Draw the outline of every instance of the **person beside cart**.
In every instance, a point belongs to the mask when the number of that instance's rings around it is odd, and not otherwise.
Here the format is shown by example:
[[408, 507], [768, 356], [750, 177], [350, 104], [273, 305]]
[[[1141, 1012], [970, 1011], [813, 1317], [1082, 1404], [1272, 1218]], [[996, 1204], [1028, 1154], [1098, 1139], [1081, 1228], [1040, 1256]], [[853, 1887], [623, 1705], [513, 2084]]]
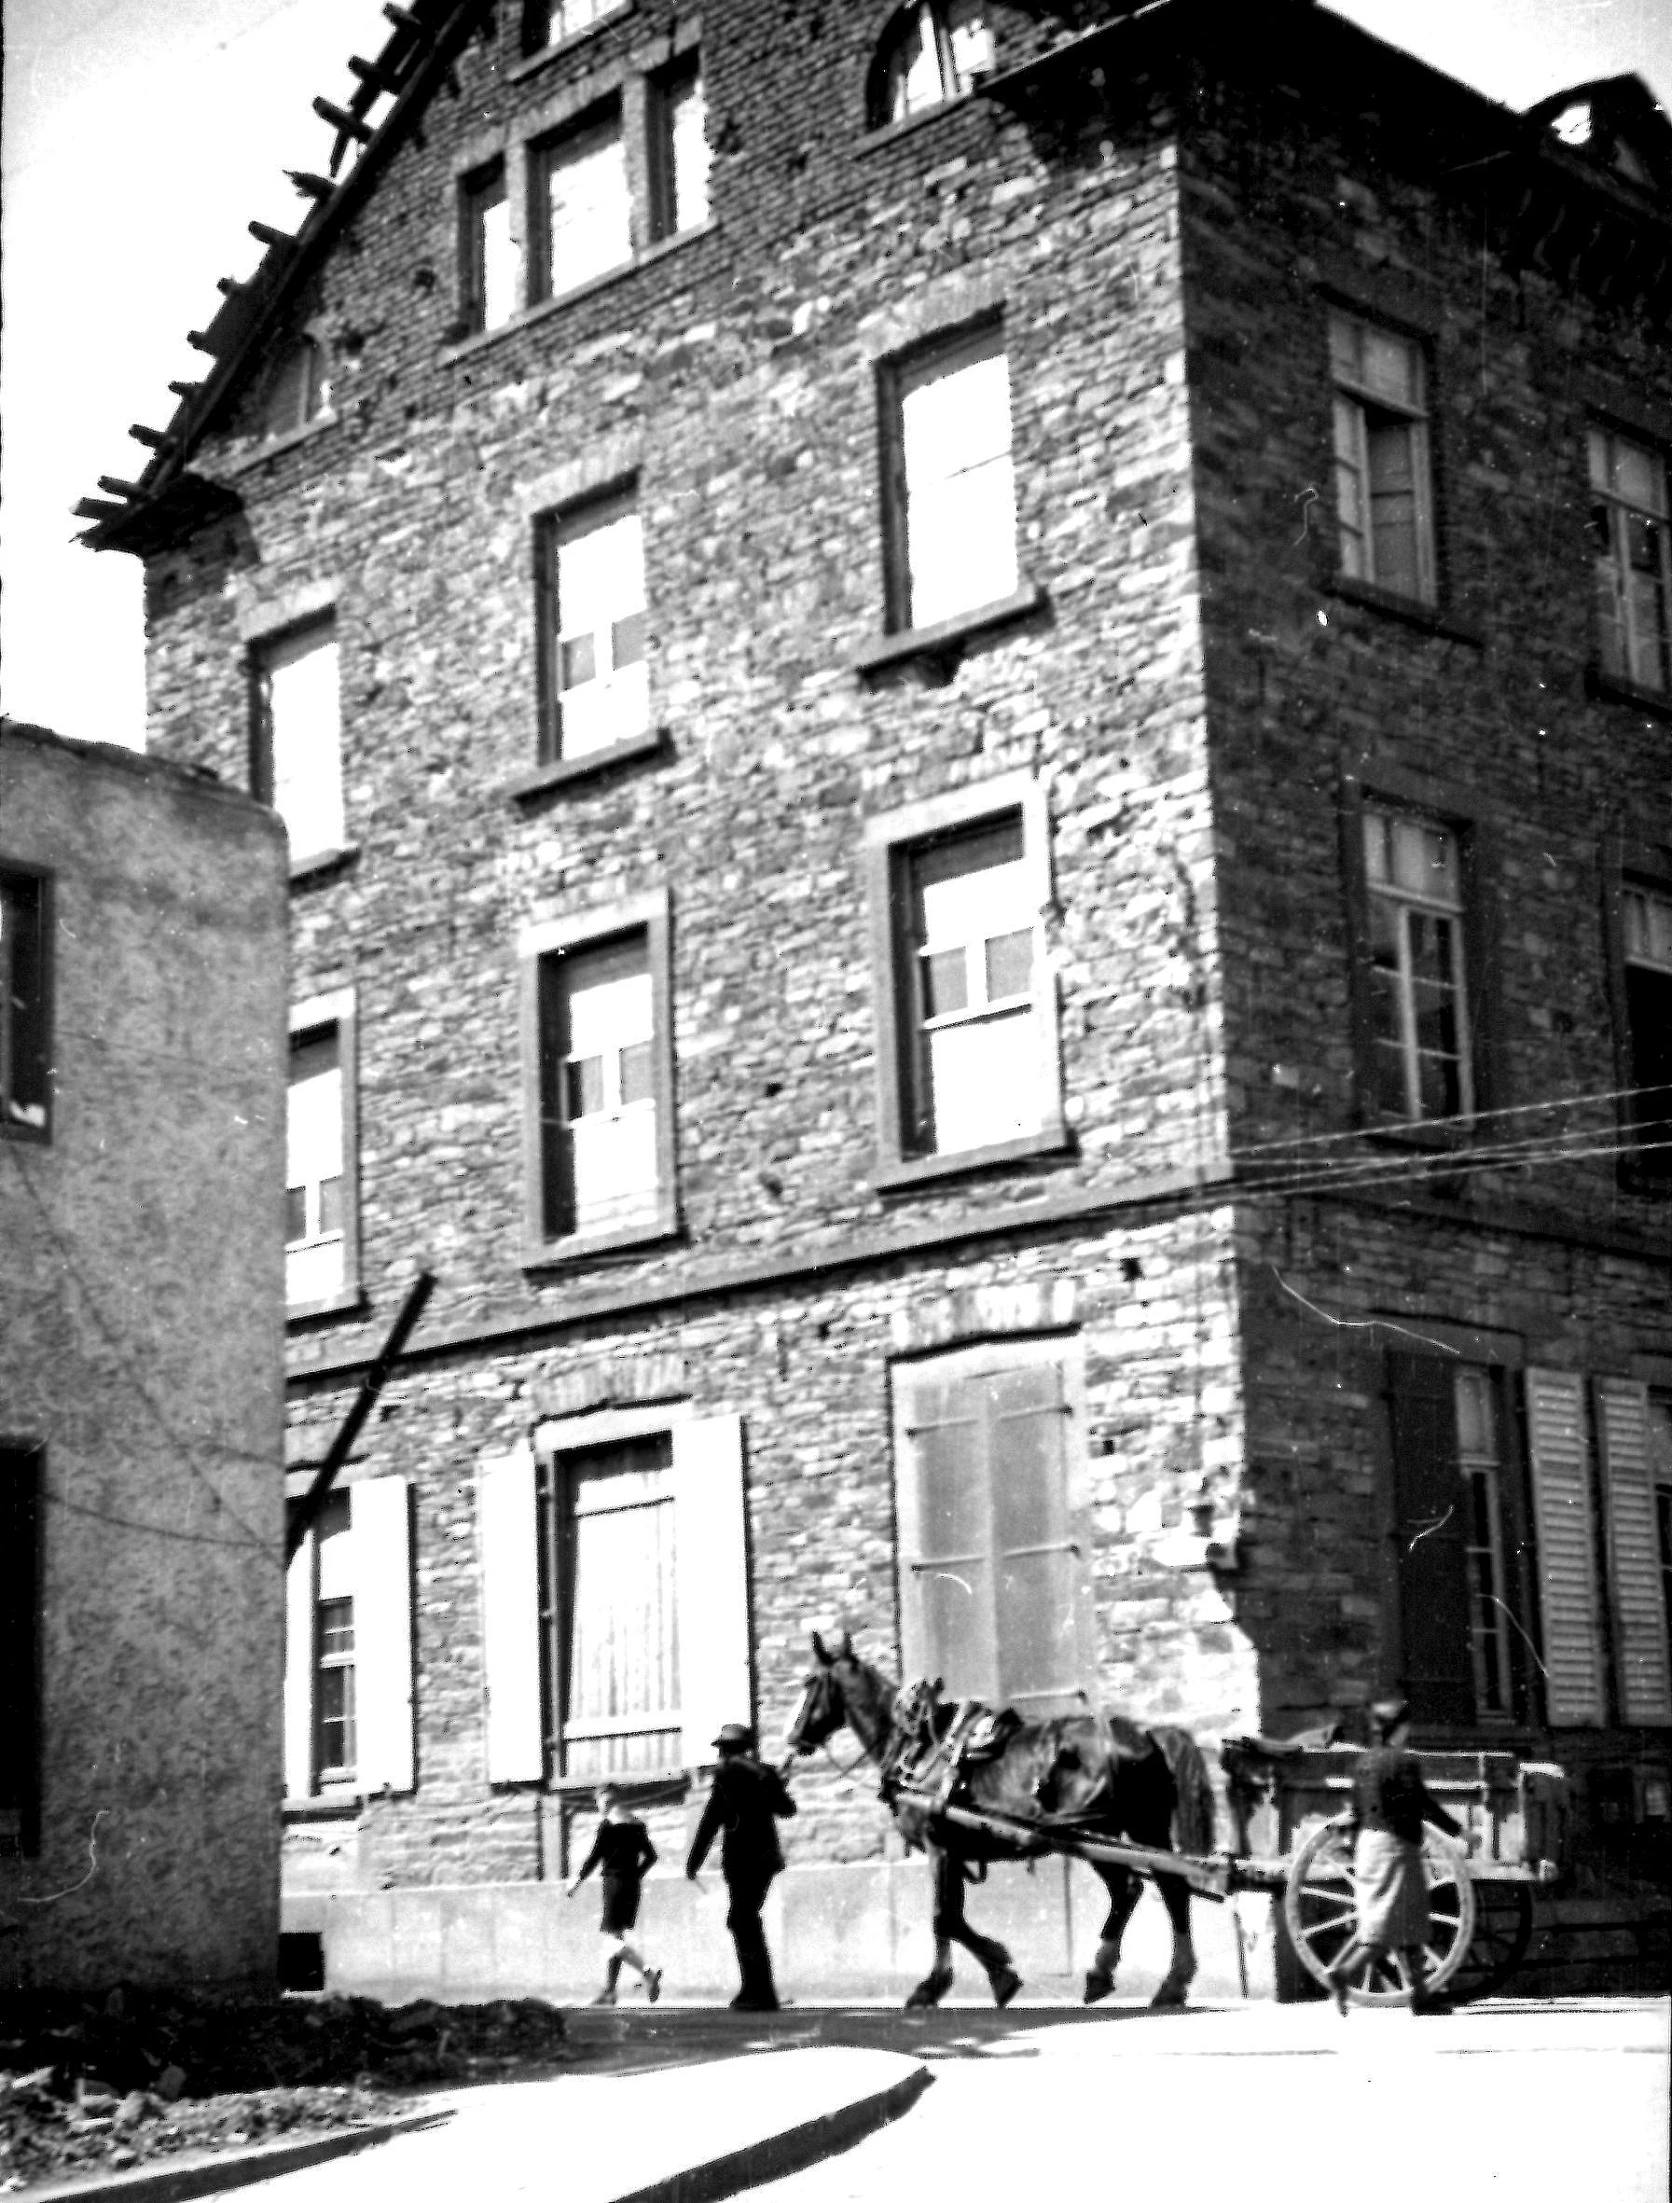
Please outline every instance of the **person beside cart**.
[[609, 1943], [605, 1987], [593, 2001], [600, 2005], [614, 2005], [621, 1965], [628, 1964], [641, 1976], [651, 2004], [660, 1996], [661, 1970], [650, 1966], [627, 1937], [636, 1925], [644, 1876], [658, 1856], [643, 1823], [629, 1811], [619, 1789], [606, 1784], [598, 1793], [600, 1817], [591, 1850], [567, 1885], [565, 1895], [571, 1897], [594, 1868], [599, 1869], [603, 1903], [599, 1930]]
[[1462, 1827], [1428, 1790], [1417, 1757], [1408, 1749], [1411, 1721], [1409, 1705], [1400, 1697], [1379, 1699], [1370, 1709], [1376, 1744], [1358, 1756], [1353, 1765], [1350, 1828], [1352, 1838], [1355, 1923], [1352, 1939], [1328, 1969], [1330, 1990], [1339, 2012], [1347, 2014], [1349, 1984], [1365, 1965], [1394, 1951], [1402, 1955], [1409, 1975], [1412, 2013], [1421, 2015], [1450, 2009], [1445, 2001], [1426, 1992], [1427, 1950], [1430, 1928], [1427, 1878], [1423, 1855], [1423, 1824], [1428, 1821], [1456, 1838]]

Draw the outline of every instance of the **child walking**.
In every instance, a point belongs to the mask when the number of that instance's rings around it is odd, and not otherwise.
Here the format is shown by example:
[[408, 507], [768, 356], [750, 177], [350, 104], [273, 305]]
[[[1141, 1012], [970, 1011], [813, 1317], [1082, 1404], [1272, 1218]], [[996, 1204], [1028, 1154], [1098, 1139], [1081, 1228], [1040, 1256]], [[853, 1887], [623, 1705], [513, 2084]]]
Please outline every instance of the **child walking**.
[[642, 1977], [649, 2002], [658, 2001], [661, 1971], [646, 1964], [640, 1953], [626, 1938], [636, 1923], [644, 1874], [658, 1859], [643, 1823], [629, 1811], [618, 1788], [608, 1784], [599, 1789], [600, 1820], [591, 1850], [565, 1888], [570, 1898], [595, 1867], [599, 1869], [603, 1899], [600, 1931], [609, 1941], [605, 1987], [593, 2001], [599, 2005], [614, 2005], [619, 1974], [624, 1961]]

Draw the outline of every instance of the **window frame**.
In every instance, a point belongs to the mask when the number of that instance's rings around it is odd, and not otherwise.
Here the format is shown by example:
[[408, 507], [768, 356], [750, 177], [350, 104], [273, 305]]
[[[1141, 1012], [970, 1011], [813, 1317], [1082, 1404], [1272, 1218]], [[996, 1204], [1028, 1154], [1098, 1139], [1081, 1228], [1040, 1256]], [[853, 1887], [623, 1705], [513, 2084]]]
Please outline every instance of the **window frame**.
[[[712, 147], [707, 138], [707, 83], [701, 47], [692, 46], [674, 55], [670, 61], [645, 75], [644, 87], [646, 182], [645, 249], [668, 244], [696, 233], [712, 221], [711, 183], [713, 172]], [[694, 84], [703, 108], [703, 142], [708, 157], [704, 170], [702, 215], [692, 222], [678, 222], [679, 175], [674, 132], [674, 102], [680, 91]]]
[[50, 1146], [53, 1138], [57, 1077], [55, 1058], [56, 961], [56, 876], [52, 869], [6, 856], [0, 859], [0, 888], [9, 883], [33, 883], [39, 971], [38, 998], [34, 1011], [34, 1038], [26, 1045], [39, 1064], [41, 1103], [43, 1121], [38, 1125], [13, 1118], [12, 1088], [17, 1046], [17, 1027], [27, 1021], [13, 1016], [8, 945], [0, 938], [0, 1139]]
[[[528, 929], [518, 943], [523, 1125], [523, 1269], [537, 1269], [587, 1261], [602, 1253], [666, 1239], [679, 1231], [671, 962], [671, 915], [667, 890], [658, 889]], [[636, 933], [644, 936], [652, 1002], [651, 1087], [656, 1113], [657, 1184], [654, 1215], [640, 1222], [601, 1232], [551, 1234], [547, 1228], [546, 1034], [544, 1021], [545, 973], [549, 960], [599, 947]]]
[[[1590, 669], [1594, 683], [1653, 700], [1662, 709], [1672, 708], [1672, 474], [1664, 442], [1643, 430], [1621, 425], [1600, 414], [1586, 421], [1585, 493], [1591, 513], [1593, 576], [1591, 611], [1594, 642]], [[1624, 537], [1627, 513], [1642, 515], [1658, 526], [1660, 549], [1658, 589], [1662, 615], [1661, 654], [1664, 678], [1658, 682], [1642, 680], [1632, 663], [1635, 640], [1633, 598], [1625, 585], [1632, 570]], [[1622, 444], [1649, 459], [1658, 470], [1662, 508], [1659, 514], [1625, 499], [1615, 489], [1598, 485], [1592, 480], [1591, 457], [1593, 438], [1606, 440], [1611, 473], [1615, 448]], [[1625, 664], [1615, 669], [1606, 665], [1595, 578], [1604, 553], [1595, 538], [1595, 517], [1599, 502], [1609, 515], [1607, 560], [1613, 572]]]
[[[989, 47], [988, 66], [962, 80], [953, 55], [945, 0], [906, 0], [889, 15], [872, 57], [866, 85], [866, 125], [872, 131], [904, 128], [970, 97], [980, 83], [997, 69], [997, 37], [990, 11], [983, 3], [979, 8]], [[941, 96], [901, 115], [892, 114], [891, 94], [898, 50], [914, 18], [927, 14], [932, 24]]]
[[[1386, 599], [1391, 606], [1438, 614], [1442, 598], [1441, 534], [1436, 456], [1433, 345], [1430, 335], [1349, 299], [1325, 296], [1325, 349], [1331, 405], [1330, 470], [1337, 579], [1343, 590]], [[1369, 498], [1368, 408], [1409, 423], [1413, 442], [1413, 530], [1418, 584], [1412, 591], [1375, 573], [1375, 527], [1368, 510], [1360, 536], [1368, 571], [1353, 573], [1346, 554], [1347, 522], [1342, 511], [1341, 468], [1335, 433], [1335, 408], [1344, 403], [1355, 410], [1357, 427], [1355, 446], [1356, 472]], [[1340, 322], [1382, 334], [1410, 347], [1421, 373], [1421, 404], [1415, 406], [1375, 390], [1361, 379], [1344, 376], [1336, 363], [1334, 324]]]
[[286, 825], [291, 882], [340, 864], [355, 848], [347, 823], [347, 786], [344, 755], [345, 717], [342, 708], [342, 640], [335, 601], [325, 607], [246, 637], [248, 686], [250, 703], [250, 792], [261, 802], [276, 810], [274, 735], [269, 664], [274, 653], [313, 634], [326, 639], [337, 654], [337, 684], [338, 704], [335, 737], [337, 801], [342, 820], [341, 840], [298, 853], [291, 844], [288, 819]]
[[[1426, 1144], [1453, 1144], [1477, 1137], [1482, 1121], [1505, 1103], [1501, 989], [1494, 983], [1501, 966], [1498, 944], [1500, 866], [1496, 815], [1479, 798], [1439, 781], [1378, 766], [1372, 778], [1350, 762], [1343, 771], [1338, 808], [1349, 974], [1349, 1005], [1353, 1039], [1355, 1110], [1360, 1127], [1379, 1135]], [[1451, 832], [1458, 847], [1464, 1018], [1471, 1099], [1468, 1113], [1456, 1120], [1394, 1116], [1376, 1102], [1371, 890], [1364, 851], [1365, 809], [1405, 813]]]
[[[491, 334], [514, 321], [525, 305], [526, 271], [516, 250], [515, 208], [509, 158], [501, 151], [467, 170], [456, 178], [457, 208], [458, 332], [465, 337]], [[487, 319], [487, 253], [484, 220], [488, 211], [503, 203], [510, 227], [514, 269], [511, 300], [506, 314], [491, 322]]]
[[[545, 780], [577, 776], [658, 746], [660, 738], [649, 681], [650, 643], [650, 594], [643, 511], [636, 472], [534, 516], [534, 564], [536, 607], [536, 673], [538, 704], [538, 752], [536, 770]], [[560, 552], [568, 531], [579, 533], [629, 514], [639, 522], [641, 561], [646, 572], [641, 613], [645, 626], [646, 704], [644, 726], [596, 748], [566, 755], [562, 745], [562, 697], [558, 623], [561, 612], [559, 585]]]
[[[529, 60], [543, 58], [580, 42], [609, 21], [630, 11], [632, 0], [589, 0], [594, 10], [587, 20], [559, 30], [553, 36], [552, 21], [574, 0], [526, 0], [521, 12], [518, 44], [522, 56]], [[533, 28], [544, 17], [546, 35], [536, 40]]]
[[[1657, 1197], [1672, 1196], [1672, 1149], [1651, 1157], [1640, 1151], [1638, 1118], [1631, 1098], [1637, 1082], [1637, 1052], [1631, 1008], [1629, 975], [1634, 963], [1628, 951], [1625, 906], [1628, 895], [1639, 891], [1672, 904], [1672, 852], [1612, 835], [1604, 838], [1602, 852], [1604, 948], [1614, 1047], [1615, 1085], [1620, 1097], [1616, 1115], [1621, 1145], [1616, 1176], [1625, 1190]], [[1672, 1138], [1672, 1127], [1662, 1137]]]
[[[871, 1183], [879, 1190], [1069, 1151], [1069, 1132], [1065, 1114], [1058, 991], [1047, 922], [1053, 906], [1049, 820], [1044, 787], [1024, 768], [874, 816], [864, 822], [862, 856], [877, 1037], [874, 1067], [878, 1152]], [[900, 914], [902, 869], [914, 850], [956, 831], [1015, 812], [1021, 815], [1024, 861], [1038, 896], [1038, 949], [1033, 968], [1033, 1002], [1044, 1104], [1038, 1132], [970, 1149], [924, 1153], [908, 1136], [906, 1050], [916, 1025]]]
[[[334, 1028], [337, 1035], [341, 1093], [343, 1176], [343, 1283], [334, 1293], [307, 1302], [286, 1303], [287, 1326], [362, 1307], [364, 1300], [361, 1263], [361, 1211], [358, 1146], [358, 1024], [355, 988], [345, 988], [303, 1000], [288, 1012], [287, 1050], [316, 1035]], [[287, 1140], [285, 1183], [289, 1187], [289, 1161]]]
[[12, 1734], [0, 1733], [0, 1771], [10, 1756], [12, 1800], [0, 1803], [0, 1858], [40, 1856], [45, 1731], [42, 1702], [44, 1673], [46, 1448], [38, 1438], [0, 1432], [0, 1520], [8, 1533], [0, 1539], [0, 1578], [7, 1595], [0, 1599], [0, 1657], [12, 1696]]
[[[527, 310], [557, 305], [617, 276], [634, 266], [640, 255], [641, 209], [635, 192], [626, 85], [604, 91], [587, 106], [529, 137], [522, 147], [526, 197], [525, 228], [524, 304]], [[559, 287], [555, 281], [554, 240], [550, 217], [550, 177], [565, 151], [588, 137], [605, 133], [611, 126], [620, 158], [625, 216], [625, 248], [621, 257]]]
[[[1017, 463], [1015, 389], [1010, 370], [1013, 350], [1008, 319], [1002, 310], [983, 312], [976, 318], [938, 329], [876, 362], [882, 520], [885, 636], [894, 649], [864, 653], [866, 663], [893, 655], [906, 640], [960, 635], [1034, 608], [1039, 593], [1028, 586], [1023, 572], [1020, 487]], [[914, 600], [911, 560], [911, 487], [906, 464], [904, 407], [909, 385], [938, 362], [948, 377], [993, 343], [1005, 363], [1011, 487], [1011, 521], [1014, 585], [1010, 591], [963, 606], [923, 623]]]

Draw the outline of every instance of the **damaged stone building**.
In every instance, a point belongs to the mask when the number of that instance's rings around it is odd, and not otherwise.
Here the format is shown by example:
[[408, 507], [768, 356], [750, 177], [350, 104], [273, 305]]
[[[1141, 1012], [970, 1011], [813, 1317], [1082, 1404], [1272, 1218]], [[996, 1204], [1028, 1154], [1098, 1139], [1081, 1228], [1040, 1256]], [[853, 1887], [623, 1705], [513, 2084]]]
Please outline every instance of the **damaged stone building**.
[[[1413, 1697], [1421, 1742], [1509, 1750], [1567, 1768], [1595, 1887], [1663, 1871], [1672, 1697], [1672, 640], [1667, 508], [1672, 133], [1640, 81], [1614, 78], [1513, 114], [1313, 5], [952, 0], [817, 8], [790, 0], [412, 0], [327, 119], [341, 157], [196, 339], [208, 358], [141, 472], [83, 508], [92, 542], [145, 560], [151, 743], [275, 802], [291, 848], [290, 1481], [303, 1490], [417, 1271], [436, 1297], [293, 1572], [287, 1675], [289, 1919], [342, 1986], [586, 1979], [586, 1936], [556, 1900], [604, 1772], [630, 1775], [671, 1853], [718, 1721], [755, 1719], [769, 1751], [796, 1699], [812, 1620], [844, 1626], [879, 1665], [1040, 1711], [1092, 1699], [1217, 1737], [1347, 1719], [1391, 1682]], [[926, 1942], [925, 1901], [865, 1781], [810, 1766], [775, 1921], [785, 1982], [911, 1979]], [[1074, 1879], [1039, 1877], [1014, 1903], [1023, 1972], [1067, 1971]], [[653, 1922], [722, 1982], [725, 1946], [683, 1887], [652, 1888]]]

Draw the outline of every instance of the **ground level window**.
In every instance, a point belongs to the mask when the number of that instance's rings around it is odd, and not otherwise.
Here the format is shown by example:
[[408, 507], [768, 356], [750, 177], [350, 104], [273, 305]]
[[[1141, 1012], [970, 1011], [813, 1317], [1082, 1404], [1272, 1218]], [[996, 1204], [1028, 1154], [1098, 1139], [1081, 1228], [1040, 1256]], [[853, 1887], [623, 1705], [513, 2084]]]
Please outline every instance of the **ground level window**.
[[318, 1575], [315, 1614], [315, 1775], [320, 1784], [353, 1781], [356, 1770], [355, 1632], [349, 1493], [333, 1494], [316, 1525]]
[[605, 1447], [557, 1453], [544, 1465], [541, 1487], [543, 1694], [549, 1771], [555, 1776], [600, 1775], [677, 1766], [681, 1758], [676, 1502], [672, 1439], [664, 1433]]

